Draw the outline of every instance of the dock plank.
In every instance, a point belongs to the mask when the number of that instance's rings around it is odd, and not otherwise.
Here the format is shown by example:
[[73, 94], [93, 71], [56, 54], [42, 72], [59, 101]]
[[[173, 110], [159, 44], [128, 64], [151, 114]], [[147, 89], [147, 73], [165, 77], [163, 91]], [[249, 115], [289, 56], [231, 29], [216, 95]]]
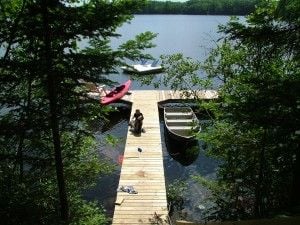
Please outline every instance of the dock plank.
[[[132, 194], [121, 192], [117, 192], [117, 199], [123, 198], [121, 205], [115, 205], [113, 220], [112, 225], [123, 224], [153, 224], [157, 219], [161, 219], [162, 224], [168, 224], [166, 219], [168, 215], [166, 192], [163, 162], [162, 145], [157, 102], [160, 100], [160, 92], [146, 91], [132, 91], [130, 97], [132, 104], [131, 118], [136, 109], [140, 109], [144, 116], [143, 127], [147, 131], [139, 136], [134, 135], [128, 130], [119, 183], [119, 186], [133, 186], [138, 194]], [[141, 153], [136, 150], [139, 148], [143, 149]]]

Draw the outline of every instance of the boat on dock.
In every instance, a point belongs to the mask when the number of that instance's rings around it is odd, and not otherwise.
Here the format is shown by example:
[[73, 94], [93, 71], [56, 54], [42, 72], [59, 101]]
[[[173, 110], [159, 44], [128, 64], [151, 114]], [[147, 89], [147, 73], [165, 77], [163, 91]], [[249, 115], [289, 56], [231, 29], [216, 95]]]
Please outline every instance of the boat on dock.
[[164, 120], [165, 126], [171, 138], [178, 141], [191, 141], [195, 140], [195, 134], [201, 130], [201, 129], [198, 118], [196, 116], [191, 107], [165, 107], [164, 110]]
[[116, 87], [100, 99], [100, 103], [104, 105], [107, 105], [111, 103], [115, 102], [123, 97], [128, 91], [130, 87], [132, 81], [130, 80], [127, 81], [119, 86]]
[[162, 72], [163, 70], [162, 66], [159, 63], [158, 65], [159, 60], [156, 60], [151, 63], [147, 63], [146, 61], [143, 61], [139, 64], [128, 65], [126, 66], [121, 67], [121, 69], [125, 72], [123, 73], [128, 73], [145, 74], [153, 74]]

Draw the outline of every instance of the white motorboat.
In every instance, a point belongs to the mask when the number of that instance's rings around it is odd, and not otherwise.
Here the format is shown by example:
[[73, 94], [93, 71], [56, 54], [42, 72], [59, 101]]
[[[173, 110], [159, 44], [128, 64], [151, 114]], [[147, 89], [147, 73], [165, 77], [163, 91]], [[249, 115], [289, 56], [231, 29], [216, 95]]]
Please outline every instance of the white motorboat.
[[135, 64], [121, 67], [124, 72], [127, 73], [147, 74], [153, 74], [162, 72], [163, 69], [161, 65], [159, 63], [158, 65], [158, 60], [155, 60], [155, 61], [151, 63], [147, 63], [146, 61], [143, 61], [139, 64]]

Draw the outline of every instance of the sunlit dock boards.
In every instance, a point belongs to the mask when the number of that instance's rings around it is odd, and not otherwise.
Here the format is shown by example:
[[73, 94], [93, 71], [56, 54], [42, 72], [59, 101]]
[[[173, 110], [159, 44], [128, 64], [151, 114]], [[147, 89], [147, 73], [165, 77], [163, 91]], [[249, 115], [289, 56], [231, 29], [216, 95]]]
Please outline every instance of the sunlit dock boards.
[[124, 96], [121, 100], [123, 101], [134, 102], [131, 100], [131, 96], [136, 94], [143, 95], [144, 92], [153, 92], [157, 97], [157, 102], [169, 101], [170, 100], [190, 99], [198, 98], [201, 99], [214, 99], [218, 97], [218, 95], [217, 91], [213, 90], [190, 91], [182, 91], [162, 90], [134, 90], [129, 92], [129, 94]]
[[[135, 91], [129, 96], [132, 103], [132, 116], [136, 109], [140, 109], [144, 116], [143, 127], [147, 131], [140, 136], [136, 136], [130, 131], [128, 131], [124, 154], [123, 162], [120, 176], [119, 187], [131, 185], [139, 194], [131, 194], [124, 192], [118, 192], [116, 204], [112, 224], [157, 224], [158, 220], [165, 222], [159, 224], [167, 224], [166, 222], [168, 213], [163, 162], [162, 148], [162, 144], [160, 132], [159, 116], [157, 103], [159, 100], [159, 96], [158, 92], [148, 91]], [[142, 149], [141, 153], [138, 152], [138, 147]]]
[[[140, 109], [144, 116], [143, 127], [147, 131], [140, 136], [136, 136], [130, 131], [128, 131], [120, 177], [119, 186], [132, 186], [138, 194], [131, 194], [124, 192], [117, 192], [117, 195], [112, 225], [123, 224], [121, 225], [129, 224], [133, 225], [144, 224], [168, 224], [168, 212], [163, 161], [162, 144], [160, 128], [158, 107], [157, 103], [171, 99], [182, 99], [182, 93], [170, 91], [137, 90], [128, 95], [124, 96], [122, 100], [127, 101], [132, 103], [132, 107], [131, 118], [136, 109]], [[201, 98], [216, 98], [216, 91], [197, 92], [197, 96]], [[141, 153], [138, 152], [138, 148], [142, 149]]]

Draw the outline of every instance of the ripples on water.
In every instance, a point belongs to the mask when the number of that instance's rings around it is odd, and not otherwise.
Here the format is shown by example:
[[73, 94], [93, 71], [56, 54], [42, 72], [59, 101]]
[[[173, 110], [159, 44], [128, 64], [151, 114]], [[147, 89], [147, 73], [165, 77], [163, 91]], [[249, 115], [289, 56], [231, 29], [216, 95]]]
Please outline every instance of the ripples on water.
[[[201, 143], [197, 142], [185, 147], [194, 149], [188, 154], [180, 155], [177, 150], [178, 144], [175, 148], [168, 141], [168, 137], [165, 135], [163, 117], [163, 110], [160, 109], [160, 124], [163, 147], [164, 166], [165, 170], [166, 183], [167, 185], [177, 180], [183, 181], [187, 183], [187, 190], [184, 194], [184, 199], [183, 210], [172, 215], [177, 219], [180, 218], [191, 220], [200, 220], [202, 215], [199, 206], [202, 200], [207, 194], [205, 189], [200, 187], [196, 182], [189, 178], [190, 176], [200, 174], [205, 177], [214, 178], [217, 165], [215, 161], [205, 156], [202, 148], [201, 147]], [[130, 115], [130, 107], [121, 107], [119, 113], [115, 113], [110, 116], [110, 123], [104, 124], [99, 123], [95, 136], [98, 142], [99, 154], [116, 166], [116, 171], [111, 175], [99, 178], [96, 187], [86, 193], [85, 196], [87, 200], [98, 200], [105, 208], [109, 217], [113, 217], [114, 204], [116, 197], [116, 191], [118, 184], [121, 166], [118, 163], [119, 156], [123, 154], [125, 145], [128, 127], [128, 122]], [[108, 135], [113, 135], [120, 141], [114, 146], [105, 143], [105, 138]]]

